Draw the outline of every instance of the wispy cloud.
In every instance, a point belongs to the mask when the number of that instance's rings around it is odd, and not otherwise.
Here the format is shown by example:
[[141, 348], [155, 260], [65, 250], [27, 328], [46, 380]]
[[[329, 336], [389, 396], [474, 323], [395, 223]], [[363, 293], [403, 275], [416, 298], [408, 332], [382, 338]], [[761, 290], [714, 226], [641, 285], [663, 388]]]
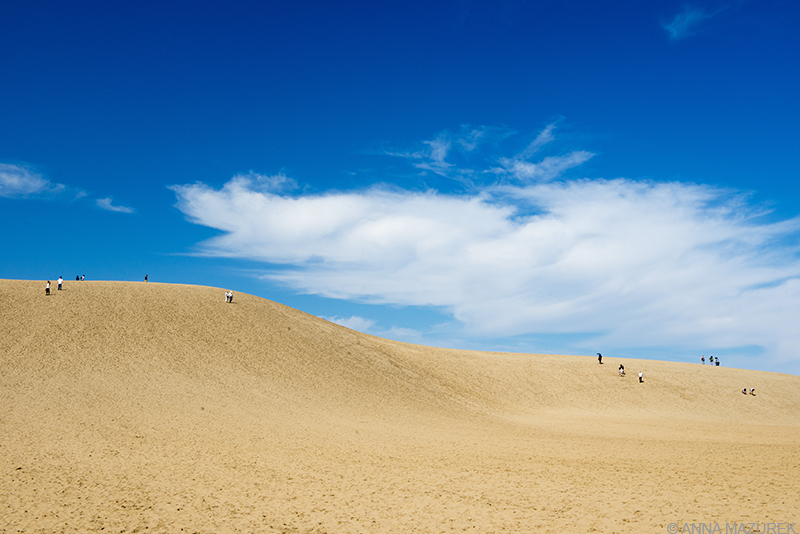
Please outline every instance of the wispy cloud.
[[522, 160], [527, 160], [537, 153], [547, 144], [555, 140], [554, 131], [556, 127], [554, 123], [551, 123], [539, 133], [535, 139], [528, 145], [524, 151], [517, 156], [517, 159]]
[[102, 209], [114, 212], [125, 213], [130, 214], [135, 212], [135, 209], [133, 208], [122, 206], [116, 206], [112, 204], [113, 200], [109, 197], [104, 198], [96, 200], [96, 205]]
[[[8, 164], [0, 163], [0, 197], [24, 199], [58, 199], [71, 201], [88, 197], [88, 193], [81, 189], [59, 183], [55, 183], [49, 180], [29, 166], [25, 165]], [[125, 213], [134, 213], [134, 208], [113, 205], [111, 197], [95, 199], [96, 206], [106, 210]]]
[[58, 194], [66, 190], [64, 185], [51, 182], [38, 173], [25, 166], [10, 164], [4, 164], [0, 163], [0, 197], [15, 198], [22, 198], [38, 196], [50, 196]]
[[322, 317], [326, 320], [340, 325], [350, 329], [367, 333], [374, 325], [376, 321], [357, 316], [345, 317], [334, 316], [332, 317]]
[[564, 171], [576, 167], [589, 160], [595, 154], [585, 151], [574, 151], [562, 156], [549, 156], [537, 163], [533, 163], [517, 158], [508, 159], [501, 157], [500, 162], [508, 174], [517, 179], [524, 182], [539, 181], [549, 181], [561, 176]]
[[548, 144], [555, 140], [555, 124], [550, 124], [538, 134], [536, 138], [521, 152], [515, 156], [510, 158], [503, 157], [499, 158], [500, 168], [496, 167], [491, 170], [492, 173], [500, 175], [504, 174], [514, 179], [527, 183], [548, 181], [558, 178], [567, 170], [579, 166], [595, 155], [589, 151], [573, 151], [563, 155], [553, 156], [547, 156], [536, 162], [528, 161], [535, 156]]
[[429, 171], [441, 176], [464, 182], [476, 174], [474, 170], [464, 165], [458, 165], [447, 159], [455, 153], [463, 157], [475, 151], [483, 144], [490, 143], [508, 136], [510, 132], [504, 129], [483, 127], [476, 128], [465, 125], [456, 133], [447, 131], [441, 132], [432, 140], [421, 141], [425, 148], [413, 151], [384, 151], [386, 155], [409, 159], [414, 167], [423, 171]]
[[[199, 254], [261, 261], [283, 266], [267, 274], [270, 278], [304, 293], [376, 303], [440, 307], [464, 325], [463, 335], [491, 337], [528, 334], [586, 334], [589, 343], [629, 347], [668, 346], [691, 347], [727, 347], [760, 346], [775, 360], [796, 361], [800, 344], [800, 262], [796, 243], [800, 233], [800, 219], [772, 222], [765, 211], [749, 205], [747, 197], [735, 191], [688, 183], [590, 179], [554, 180], [555, 169], [543, 180], [484, 185], [472, 194], [454, 194], [375, 188], [351, 192], [291, 196], [259, 190], [254, 176], [234, 178], [219, 190], [200, 183], [174, 186], [178, 208], [194, 223], [221, 230], [224, 234], [199, 244]], [[564, 156], [563, 169], [589, 156]]]
[[691, 35], [696, 32], [699, 25], [705, 21], [721, 13], [725, 9], [720, 9], [710, 12], [700, 7], [686, 5], [681, 12], [676, 15], [670, 22], [662, 25], [668, 34], [671, 40], [675, 41], [683, 39]]
[[452, 164], [446, 162], [445, 160], [451, 147], [451, 142], [445, 135], [441, 135], [433, 140], [423, 142], [429, 146], [429, 150], [419, 153], [419, 156], [424, 160], [414, 165], [418, 168], [430, 170], [439, 174], [445, 175]]
[[335, 316], [329, 317], [324, 315], [322, 318], [326, 320], [356, 331], [387, 338], [410, 343], [425, 343], [425, 337], [420, 331], [408, 328], [393, 326], [387, 329], [375, 326], [377, 321], [358, 316], [345, 317]]

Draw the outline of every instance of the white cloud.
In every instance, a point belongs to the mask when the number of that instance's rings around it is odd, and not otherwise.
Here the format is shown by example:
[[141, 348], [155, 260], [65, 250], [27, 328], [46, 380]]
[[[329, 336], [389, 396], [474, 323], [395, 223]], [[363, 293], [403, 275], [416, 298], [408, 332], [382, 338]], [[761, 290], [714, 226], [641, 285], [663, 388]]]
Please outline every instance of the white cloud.
[[523, 160], [527, 160], [540, 150], [541, 148], [555, 139], [553, 132], [555, 128], [555, 124], [552, 123], [543, 130], [536, 137], [516, 159]]
[[707, 12], [702, 8], [686, 5], [683, 10], [679, 13], [668, 23], [662, 25], [667, 32], [671, 40], [681, 40], [695, 33], [699, 24], [719, 14], [723, 10], [718, 10], [714, 12]]
[[112, 199], [108, 197], [96, 200], [97, 206], [105, 210], [114, 212], [125, 213], [130, 214], [136, 212], [133, 208], [122, 206], [116, 206], [112, 204]]
[[534, 155], [538, 154], [543, 147], [555, 140], [554, 134], [555, 124], [550, 124], [538, 134], [536, 138], [520, 153], [512, 158], [498, 158], [502, 168], [494, 168], [489, 171], [497, 175], [506, 175], [526, 183], [535, 182], [551, 181], [561, 176], [565, 170], [579, 166], [595, 155], [589, 151], [575, 151], [559, 156], [548, 156], [535, 163], [529, 161]]
[[55, 184], [43, 178], [41, 174], [37, 173], [26, 167], [18, 165], [0, 163], [0, 197], [17, 198], [21, 198], [42, 195], [50, 195], [62, 192], [66, 188], [61, 184]]
[[533, 163], [516, 158], [513, 159], [501, 158], [500, 162], [508, 173], [515, 178], [524, 182], [539, 181], [549, 181], [559, 177], [566, 170], [576, 167], [589, 160], [595, 154], [585, 151], [575, 151], [562, 156], [549, 156], [537, 163]]
[[331, 317], [322, 317], [326, 320], [340, 325], [350, 329], [366, 333], [375, 325], [375, 321], [357, 316], [352, 316], [348, 318], [336, 316]]
[[[496, 337], [529, 334], [588, 334], [593, 346], [714, 348], [762, 347], [772, 362], [796, 361], [800, 346], [800, 262], [796, 243], [800, 233], [800, 219], [772, 222], [768, 212], [749, 206], [747, 197], [730, 190], [688, 183], [597, 180], [536, 181], [515, 185], [489, 185], [470, 195], [373, 188], [360, 191], [291, 196], [260, 190], [256, 175], [237, 176], [218, 190], [201, 183], [173, 186], [179, 209], [194, 223], [220, 230], [223, 234], [199, 244], [199, 254], [255, 260], [282, 266], [266, 276], [303, 293], [382, 304], [432, 306], [446, 310], [464, 325], [458, 336]], [[563, 160], [562, 168], [585, 157], [587, 153]]]
[[323, 316], [322, 318], [326, 320], [356, 331], [395, 340], [409, 343], [424, 344], [426, 340], [424, 336], [420, 331], [408, 328], [393, 326], [387, 329], [376, 327], [376, 321], [358, 316], [345, 317], [335, 316]]
[[506, 137], [509, 133], [503, 129], [483, 127], [475, 128], [464, 125], [458, 133], [442, 132], [433, 139], [422, 142], [427, 148], [411, 152], [384, 152], [388, 155], [405, 158], [411, 160], [414, 167], [425, 171], [429, 171], [443, 176], [461, 181], [466, 176], [473, 174], [472, 170], [446, 161], [453, 151], [463, 156], [474, 151], [482, 144]]
[[201, 184], [175, 187], [179, 207], [194, 222], [226, 232], [202, 244], [204, 254], [253, 259], [292, 266], [270, 276], [299, 290], [326, 296], [392, 304], [445, 306], [474, 333], [497, 336], [537, 332], [594, 332], [617, 344], [644, 345], [671, 343], [733, 347], [756, 344], [779, 350], [800, 349], [800, 338], [795, 326], [800, 316], [800, 268], [795, 248], [779, 246], [782, 239], [797, 236], [799, 221], [768, 223], [727, 191], [692, 184], [615, 181], [578, 181], [489, 189], [480, 195], [464, 196], [375, 190], [294, 198], [253, 191], [244, 181], [233, 180], [217, 191]]

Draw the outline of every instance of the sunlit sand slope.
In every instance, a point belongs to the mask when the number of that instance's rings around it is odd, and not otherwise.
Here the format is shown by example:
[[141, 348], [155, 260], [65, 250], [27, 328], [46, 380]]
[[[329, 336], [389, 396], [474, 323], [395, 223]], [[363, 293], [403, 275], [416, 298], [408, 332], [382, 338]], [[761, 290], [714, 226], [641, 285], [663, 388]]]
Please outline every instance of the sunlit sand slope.
[[[195, 286], [113, 282], [65, 282], [64, 290], [45, 297], [43, 281], [0, 281], [0, 532], [293, 532], [304, 533], [475, 532], [674, 532], [669, 524], [756, 522], [800, 522], [800, 377], [698, 365], [605, 357], [603, 366], [592, 357], [467, 352], [409, 345], [361, 334], [267, 300], [243, 294], [226, 304], [222, 289]], [[623, 363], [629, 376], [618, 377], [618, 364]], [[741, 394], [743, 387], [756, 388], [756, 396]]]

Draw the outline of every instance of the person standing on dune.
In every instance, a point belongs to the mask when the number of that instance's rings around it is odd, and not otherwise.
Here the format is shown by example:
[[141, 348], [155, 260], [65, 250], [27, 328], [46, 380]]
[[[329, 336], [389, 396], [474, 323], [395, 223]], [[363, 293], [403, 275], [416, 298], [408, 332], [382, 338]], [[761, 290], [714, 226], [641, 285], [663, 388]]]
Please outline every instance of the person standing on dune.
[[597, 353], [598, 359], [599, 364], [602, 364], [602, 357], [601, 353]]
[[45, 293], [48, 297], [50, 294], [50, 281], [47, 281], [46, 286], [46, 290], [45, 288], [46, 293]]

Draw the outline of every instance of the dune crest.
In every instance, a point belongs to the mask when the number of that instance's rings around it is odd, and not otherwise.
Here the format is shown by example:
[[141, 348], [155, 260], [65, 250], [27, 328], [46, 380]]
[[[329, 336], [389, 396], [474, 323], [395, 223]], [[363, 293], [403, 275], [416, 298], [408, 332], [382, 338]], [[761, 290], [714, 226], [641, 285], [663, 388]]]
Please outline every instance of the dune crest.
[[[680, 363], [608, 358], [600, 366], [593, 357], [470, 352], [415, 346], [358, 333], [265, 299], [238, 293], [229, 305], [221, 288], [151, 283], [65, 281], [63, 290], [44, 296], [44, 282], [0, 280], [0, 532], [464, 532], [663, 532], [670, 522], [800, 521], [800, 377]], [[629, 376], [617, 377], [618, 363], [624, 364]], [[740, 391], [754, 386], [755, 397]], [[634, 376], [644, 370], [644, 384]]]

